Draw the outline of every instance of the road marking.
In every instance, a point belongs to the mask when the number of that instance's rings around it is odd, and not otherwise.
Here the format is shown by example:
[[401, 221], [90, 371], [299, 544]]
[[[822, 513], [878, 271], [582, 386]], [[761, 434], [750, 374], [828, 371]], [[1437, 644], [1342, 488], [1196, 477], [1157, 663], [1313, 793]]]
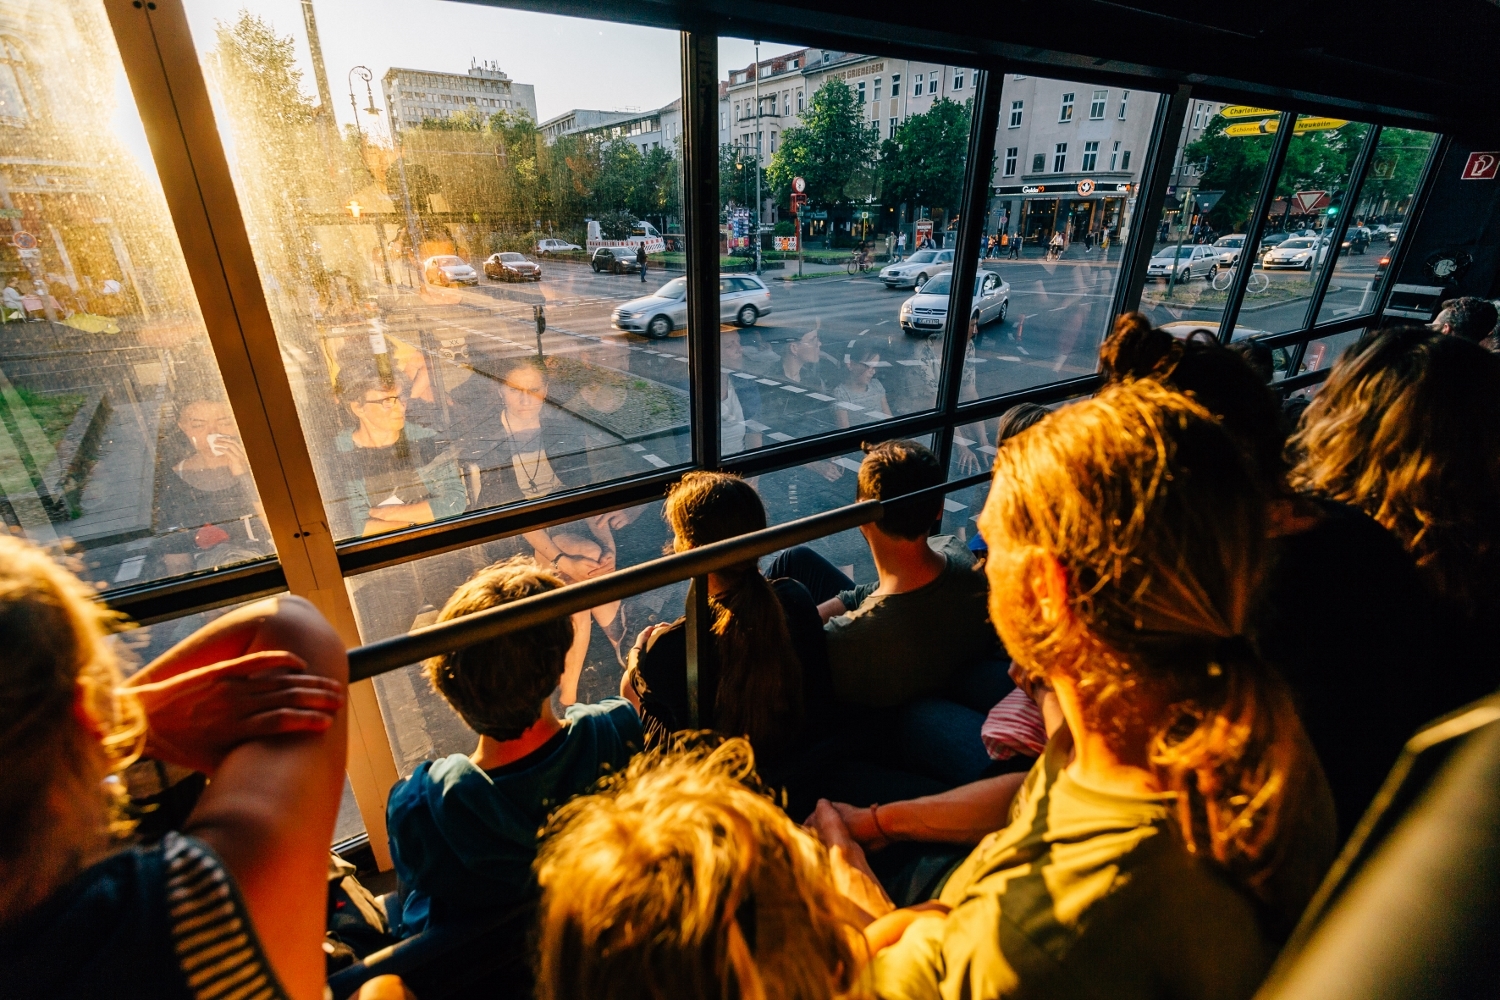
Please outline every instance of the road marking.
[[[863, 336], [869, 333], [871, 329], [867, 329], [859, 331], [855, 336]], [[852, 341], [850, 345], [852, 347]], [[889, 322], [887, 321], [881, 321], [884, 322]]]
[[643, 459], [657, 468], [662, 468], [667, 467], [669, 463], [654, 454], [647, 453], [641, 456]]
[[1060, 371], [1066, 361], [1067, 355], [1063, 354], [1058, 356], [1055, 363], [1052, 368], [1053, 371]]
[[754, 374], [742, 372], [733, 372], [735, 377], [743, 379], [755, 380], [757, 378]]
[[833, 401], [833, 398], [820, 393], [809, 393], [808, 398], [824, 402], [829, 402]]
[[752, 420], [746, 420], [745, 425], [749, 430], [760, 433], [761, 432], [765, 432], [771, 430], [768, 426]]
[[777, 381], [765, 378], [761, 378], [756, 380], [760, 384], [771, 386], [777, 386], [781, 384]]
[[890, 321], [891, 320], [887, 319], [886, 320], [882, 320], [877, 323], [876, 325], [883, 325], [890, 322]]
[[968, 509], [968, 505], [956, 501], [950, 498], [944, 498], [943, 503], [944, 510], [950, 513]]
[[847, 457], [840, 457], [833, 460], [835, 464], [856, 473], [860, 471], [860, 463], [853, 460]]
[[920, 366], [924, 364], [923, 361], [911, 359], [902, 359], [897, 361], [897, 364], [905, 366]]
[[1009, 355], [1001, 355], [996, 357], [999, 360], [1016, 363], [1020, 363], [1022, 359], [1020, 357]]
[[628, 445], [629, 450], [636, 452], [644, 452], [646, 447], [637, 443], [633, 443]]
[[789, 385], [782, 385], [779, 387], [785, 391], [796, 393], [803, 393], [808, 391], [801, 387]]
[[135, 579], [141, 575], [146, 555], [128, 557], [121, 562], [113, 582], [118, 583], [126, 582]]
[[953, 442], [958, 445], [967, 447], [975, 445], [975, 441], [966, 438], [955, 434], [953, 438]]
[[839, 401], [834, 404], [836, 407], [851, 411], [861, 411], [865, 409], [863, 406], [844, 401]]
[[792, 436], [779, 431], [777, 432], [771, 432], [765, 435], [779, 442], [784, 442], [792, 440]]
[[689, 363], [689, 358], [682, 356], [671, 356], [677, 361], [683, 363]]
[[1071, 304], [1067, 304], [1047, 310], [1048, 312], [1052, 312], [1063, 311], [1072, 308], [1074, 304], [1069, 303]]
[[982, 445], [977, 449], [983, 453], [991, 455], [995, 455], [999, 452], [996, 447], [989, 445]]

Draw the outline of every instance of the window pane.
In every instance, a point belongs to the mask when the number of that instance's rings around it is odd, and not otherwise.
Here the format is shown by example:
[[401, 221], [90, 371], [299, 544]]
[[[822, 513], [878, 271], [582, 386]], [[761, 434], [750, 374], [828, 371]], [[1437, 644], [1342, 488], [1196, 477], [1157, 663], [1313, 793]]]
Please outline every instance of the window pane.
[[1357, 343], [1367, 331], [1361, 328], [1312, 341], [1307, 344], [1299, 369], [1299, 374], [1331, 368], [1348, 348]]
[[[603, 563], [623, 567], [654, 559], [669, 550], [670, 534], [662, 518], [660, 500], [594, 519], [555, 526], [351, 577], [346, 580], [363, 640], [369, 642], [432, 623], [454, 590], [483, 566], [518, 555], [553, 555], [565, 582], [585, 578]], [[591, 703], [617, 694], [622, 671], [620, 656], [626, 656], [640, 630], [657, 621], [673, 621], [682, 615], [686, 583], [630, 598], [579, 617], [574, 624], [581, 635], [569, 662], [577, 671], [575, 700]], [[431, 687], [416, 665], [376, 677], [374, 682], [399, 770], [406, 776], [422, 760], [473, 750], [476, 737]]]
[[1330, 243], [1347, 206], [1352, 169], [1371, 126], [1322, 117], [1300, 116], [1275, 188], [1275, 195], [1260, 244], [1266, 248], [1258, 261], [1267, 283], [1254, 282], [1241, 309], [1237, 329], [1252, 333], [1279, 333], [1303, 329], [1314, 288], [1322, 271], [1335, 259]]
[[[1125, 240], [1132, 224], [1140, 178], [1118, 151], [1147, 148], [1157, 95], [1146, 94], [1141, 112], [1124, 121], [1114, 118], [1060, 123], [1033, 115], [1019, 133], [1001, 129], [997, 136], [997, 171], [987, 212], [974, 310], [980, 321], [967, 359], [960, 398], [985, 398], [1094, 372], [1099, 344], [1107, 333]], [[1046, 107], [1083, 88], [1079, 83], [1029, 77], [1019, 80], [1005, 78], [1001, 108], [1020, 102]], [[1033, 169], [1020, 177], [1012, 176], [1016, 144], [1025, 151], [1061, 150], [1063, 173], [1042, 173], [1041, 151], [1026, 159]], [[1068, 137], [1078, 135], [1074, 148], [1084, 152], [1066, 152]]]
[[[1217, 331], [1233, 284], [1233, 272], [1247, 256], [1256, 257], [1255, 249], [1245, 245], [1260, 194], [1279, 114], [1273, 110], [1193, 102], [1174, 151], [1163, 214], [1152, 222], [1154, 247], [1139, 307], [1154, 323], [1184, 335], [1199, 327]], [[1243, 323], [1255, 315], [1256, 296], [1266, 292], [1272, 279], [1258, 271], [1251, 275]]]
[[239, 564], [274, 555], [273, 549], [150, 152], [102, 5], [95, 0], [61, 0], [54, 4], [9, 7], [0, 35], [0, 127], [5, 127], [5, 165], [0, 171], [0, 287], [0, 511], [5, 527], [57, 552], [68, 551], [80, 576], [102, 589], [145, 584], [162, 578]]
[[[901, 302], [916, 287], [951, 270], [969, 133], [972, 86], [955, 92], [958, 70], [931, 63], [815, 48], [761, 45], [759, 74], [755, 71], [756, 47], [751, 41], [725, 38], [718, 45], [725, 86], [720, 109], [744, 108], [720, 137], [721, 273], [746, 276], [722, 287], [721, 441], [726, 455], [930, 409], [935, 404], [942, 356], [940, 341], [902, 335]], [[862, 99], [860, 82], [895, 73], [914, 82], [911, 90], [877, 101]], [[807, 110], [788, 118], [765, 95], [793, 88], [807, 92]], [[794, 179], [804, 180], [806, 203], [800, 214], [793, 212]], [[775, 128], [781, 141], [774, 152], [757, 138]]]
[[1336, 264], [1328, 292], [1319, 308], [1318, 323], [1326, 323], [1370, 312], [1375, 306], [1379, 289], [1436, 136], [1432, 133], [1396, 128], [1384, 128], [1357, 198], [1348, 207], [1350, 226]]
[[[264, 0], [204, 0], [189, 7], [253, 246], [336, 537], [360, 536], [539, 497], [677, 464], [690, 453], [681, 190], [682, 126], [678, 33], [431, 0], [321, 6], [316, 39], [294, 5]], [[505, 39], [506, 62], [463, 60], [452, 46], [455, 37]], [[632, 69], [606, 75], [579, 73], [579, 66], [610, 63], [622, 51], [632, 52]]]

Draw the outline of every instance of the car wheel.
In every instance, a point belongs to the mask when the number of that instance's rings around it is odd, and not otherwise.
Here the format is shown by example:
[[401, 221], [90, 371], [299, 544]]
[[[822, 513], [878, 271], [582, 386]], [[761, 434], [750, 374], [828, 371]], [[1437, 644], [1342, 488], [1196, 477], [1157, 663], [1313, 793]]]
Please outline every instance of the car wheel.
[[1191, 277], [1191, 273], [1190, 268], [1184, 268], [1179, 275], [1177, 281], [1178, 284], [1184, 284], [1188, 283]]
[[655, 339], [665, 339], [669, 337], [673, 328], [671, 320], [666, 315], [659, 315], [652, 318], [648, 324], [645, 331], [648, 337]]
[[1218, 271], [1217, 265], [1212, 265], [1206, 275], [1206, 281], [1211, 283], [1217, 275]]
[[737, 314], [737, 321], [739, 326], [744, 327], [749, 327], [755, 325], [759, 315], [757, 309], [752, 305], [747, 304], [741, 308]]
[[995, 323], [1002, 323], [1006, 320], [1008, 313], [1008, 299], [1002, 302], [996, 317]]
[[599, 265], [595, 262], [591, 262], [591, 267], [594, 273], [599, 273]]
[[1309, 258], [1304, 264], [1302, 269], [1306, 271], [1312, 271], [1313, 262], [1312, 258]]

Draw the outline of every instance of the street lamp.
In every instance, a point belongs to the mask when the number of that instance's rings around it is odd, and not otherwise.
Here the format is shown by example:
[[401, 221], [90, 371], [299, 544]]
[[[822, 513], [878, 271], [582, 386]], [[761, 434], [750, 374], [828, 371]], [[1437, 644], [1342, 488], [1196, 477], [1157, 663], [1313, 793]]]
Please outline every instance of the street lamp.
[[762, 205], [760, 180], [763, 134], [761, 118], [762, 110], [760, 97], [759, 80], [761, 76], [761, 68], [759, 64], [759, 41], [755, 40], [755, 69], [756, 125], [756, 157], [755, 186], [756, 202], [755, 206], [754, 247], [755, 270], [757, 275], [762, 274], [761, 257], [761, 215]]
[[[363, 109], [365, 113], [378, 117], [382, 111], [374, 104], [371, 83], [374, 74], [362, 64], [351, 68], [346, 76], [349, 86], [349, 94], [354, 115], [354, 121], [361, 159], [364, 164], [364, 135], [360, 125], [359, 115], [361, 110], [357, 104], [353, 82], [353, 78], [357, 75], [365, 82], [367, 91], [367, 108]], [[383, 275], [387, 286], [394, 285], [385, 249], [385, 234], [383, 224], [377, 219], [372, 219], [377, 237], [377, 247], [380, 255]], [[352, 200], [347, 207], [356, 222], [360, 218], [361, 208], [356, 200]]]

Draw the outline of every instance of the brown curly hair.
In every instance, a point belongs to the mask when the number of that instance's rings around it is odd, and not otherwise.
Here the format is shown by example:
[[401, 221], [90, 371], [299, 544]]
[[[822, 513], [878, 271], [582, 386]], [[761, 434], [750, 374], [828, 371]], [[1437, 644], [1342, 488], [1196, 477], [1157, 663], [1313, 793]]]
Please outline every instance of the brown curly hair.
[[[1177, 794], [1178, 827], [1189, 850], [1212, 858], [1253, 891], [1264, 892], [1285, 848], [1282, 819], [1289, 793], [1300, 795], [1310, 769], [1299, 756], [1306, 744], [1285, 685], [1258, 657], [1243, 634], [1267, 563], [1266, 503], [1240, 450], [1206, 409], [1151, 378], [1106, 387], [1094, 398], [1065, 407], [1001, 447], [980, 528], [988, 544], [991, 618], [1013, 659], [1033, 676], [1066, 675], [1077, 689], [1085, 719], [1123, 760], [1139, 760], [1154, 771], [1163, 789]], [[1048, 610], [1028, 585], [1046, 560], [1054, 560], [1067, 577], [1067, 607]]]
[[1500, 618], [1500, 358], [1471, 342], [1416, 327], [1382, 329], [1346, 351], [1307, 410], [1288, 448], [1296, 461], [1290, 479], [1295, 488], [1358, 507], [1394, 533], [1410, 551], [1433, 591], [1467, 616], [1493, 622]]
[[552, 816], [534, 866], [542, 893], [538, 925], [538, 1000], [723, 1000], [823, 1000], [869, 998], [868, 953], [853, 907], [835, 887], [826, 851], [816, 838], [794, 824], [772, 800], [747, 786], [755, 767], [752, 749], [744, 739], [730, 739], [720, 746], [638, 756], [599, 793], [573, 800]]

